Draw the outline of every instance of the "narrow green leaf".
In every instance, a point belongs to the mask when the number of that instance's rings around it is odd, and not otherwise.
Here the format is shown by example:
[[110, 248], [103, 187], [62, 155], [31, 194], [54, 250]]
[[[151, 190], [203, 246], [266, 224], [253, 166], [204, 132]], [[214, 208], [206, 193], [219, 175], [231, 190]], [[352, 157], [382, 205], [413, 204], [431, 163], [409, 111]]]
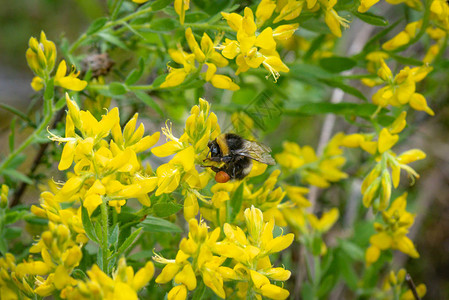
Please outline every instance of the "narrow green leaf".
[[139, 60], [138, 66], [135, 70], [134, 68], [127, 77], [125, 81], [126, 86], [127, 85], [131, 85], [136, 83], [141, 77], [143, 73], [144, 69], [144, 59], [141, 57]]
[[230, 202], [230, 212], [228, 212], [229, 216], [228, 222], [231, 223], [233, 222], [240, 211], [242, 207], [243, 199], [243, 195], [244, 185], [242, 182], [233, 194], [229, 202]]
[[142, 228], [139, 228], [133, 232], [120, 246], [117, 251], [115, 255], [114, 253], [114, 257], [120, 257], [120, 255], [126, 251], [137, 239], [140, 232], [141, 232]]
[[390, 56], [398, 62], [405, 65], [422, 66], [423, 64], [423, 62], [417, 59], [410, 57], [406, 57], [394, 54], [395, 53], [389, 53]]
[[305, 282], [302, 287], [301, 291], [302, 299], [315, 299], [314, 297], [314, 293], [313, 288], [311, 284], [307, 282]]
[[174, 30], [174, 29], [179, 27], [179, 23], [177, 20], [169, 18], [164, 18], [166, 19], [157, 19], [151, 22], [150, 25], [150, 30], [156, 32], [168, 32]]
[[126, 86], [119, 82], [113, 82], [109, 84], [109, 91], [114, 95], [121, 95], [126, 93], [127, 91]]
[[153, 109], [161, 116], [163, 116], [163, 112], [159, 105], [157, 104], [151, 96], [144, 92], [140, 91], [134, 91], [135, 95], [144, 103]]
[[199, 283], [199, 287], [198, 285], [194, 292], [191, 299], [194, 300], [199, 300], [203, 299], [203, 295], [206, 289], [206, 287], [203, 280], [200, 280]]
[[165, 202], [163, 203], [157, 203], [153, 205], [153, 209], [156, 216], [163, 218], [175, 214], [183, 208], [183, 206], [179, 204], [171, 202]]
[[88, 212], [87, 210], [83, 205], [82, 208], [81, 214], [83, 226], [87, 235], [89, 239], [97, 243], [99, 242], [92, 223], [88, 214]]
[[30, 124], [34, 124], [33, 123], [25, 114], [13, 107], [9, 105], [2, 103], [0, 103], [0, 108], [1, 108], [19, 117], [24, 120]]
[[127, 50], [128, 48], [124, 42], [117, 37], [109, 33], [105, 32], [101, 32], [97, 35], [99, 36], [106, 41], [120, 48]]
[[24, 182], [31, 185], [33, 184], [33, 180], [26, 175], [14, 169], [4, 169], [2, 173], [6, 176], [10, 177], [11, 179], [16, 180], [20, 182]]
[[362, 13], [356, 12], [358, 11], [353, 11], [353, 14], [361, 20], [365, 22], [366, 23], [377, 26], [388, 26], [389, 23], [388, 22], [385, 18], [382, 17], [368, 12]]
[[118, 241], [119, 232], [119, 228], [118, 224], [116, 224], [113, 229], [108, 238], [108, 241], [109, 245], [114, 245], [115, 247], [113, 248], [116, 248]]
[[102, 18], [96, 19], [89, 27], [86, 32], [87, 35], [91, 35], [97, 32], [102, 29], [105, 24], [107, 23], [108, 19], [109, 18], [103, 17]]
[[366, 101], [367, 100], [365, 96], [357, 89], [353, 87], [342, 82], [336, 80], [326, 79], [321, 78], [319, 81], [324, 83], [332, 87], [338, 88], [345, 92], [345, 93], [350, 94], [358, 98]]
[[143, 230], [147, 232], [168, 232], [175, 233], [182, 232], [182, 229], [180, 228], [175, 224], [163, 219], [151, 216], [147, 216], [147, 217], [144, 221], [139, 224], [139, 226], [142, 226]]
[[305, 54], [303, 59], [304, 61], [308, 61], [319, 47], [320, 47], [325, 40], [326, 36], [325, 34], [320, 34], [322, 35], [318, 35], [312, 42], [309, 48]]
[[13, 118], [10, 125], [9, 143], [9, 151], [12, 152], [14, 151], [15, 137], [15, 130], [16, 118]]
[[390, 26], [381, 31], [372, 37], [365, 45], [362, 52], [360, 53], [364, 56], [369, 50], [370, 49], [375, 46], [378, 41], [385, 36], [399, 24], [403, 19], [401, 18], [398, 20]]
[[339, 240], [339, 243], [342, 250], [345, 253], [354, 260], [358, 261], [363, 262], [365, 258], [365, 254], [362, 248], [355, 244], [347, 240]]
[[315, 236], [312, 241], [312, 254], [315, 256], [319, 256], [321, 252], [322, 246], [322, 237], [320, 236]]
[[83, 281], [88, 279], [87, 275], [80, 269], [76, 269], [72, 271], [71, 276], [75, 278], [76, 279], [83, 280]]
[[2, 237], [0, 237], [0, 252], [3, 256], [4, 257], [5, 257], [7, 252], [8, 252], [8, 248], [7, 244], [6, 239], [5, 239]]
[[53, 79], [51, 79], [47, 81], [47, 85], [44, 92], [44, 100], [47, 101], [51, 101], [53, 99], [54, 95], [54, 84]]
[[354, 60], [350, 58], [346, 57], [333, 56], [331, 57], [327, 57], [320, 59], [319, 63], [322, 68], [329, 71], [329, 72], [336, 73], [351, 69], [355, 66], [357, 62]]
[[160, 10], [164, 8], [173, 2], [171, 1], [173, 0], [158, 0], [151, 4], [151, 8], [153, 12], [154, 11]]
[[3, 233], [4, 238], [9, 239], [7, 240], [14, 239], [20, 237], [20, 236], [22, 232], [22, 228], [13, 226], [15, 227], [8, 227], [4, 229], [4, 235]]
[[317, 292], [317, 296], [320, 298], [321, 298], [327, 295], [335, 284], [334, 276], [332, 275], [328, 275], [330, 276], [326, 276], [322, 282], [321, 281]]
[[339, 253], [338, 257], [338, 261], [340, 274], [349, 287], [353, 290], [356, 290], [359, 279], [359, 277], [352, 266], [351, 260], [344, 254], [340, 253]]

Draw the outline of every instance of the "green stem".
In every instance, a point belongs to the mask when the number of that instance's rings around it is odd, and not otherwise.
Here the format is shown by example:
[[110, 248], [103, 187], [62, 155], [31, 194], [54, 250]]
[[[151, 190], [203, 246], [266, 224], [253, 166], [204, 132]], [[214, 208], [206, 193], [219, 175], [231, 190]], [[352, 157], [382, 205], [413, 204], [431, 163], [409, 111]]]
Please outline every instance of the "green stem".
[[42, 131], [49, 126], [49, 124], [53, 116], [53, 99], [44, 99], [44, 109], [45, 117], [39, 125], [34, 131], [24, 142], [4, 159], [0, 164], [0, 174], [8, 167], [9, 163], [14, 160], [17, 156], [19, 154], [37, 139], [37, 138]]
[[184, 23], [184, 27], [187, 28], [189, 27], [199, 29], [206, 30], [208, 29], [220, 31], [233, 32], [233, 31], [229, 26], [219, 25], [211, 25], [207, 23]]
[[108, 257], [108, 210], [106, 200], [103, 199], [103, 201], [101, 205], [101, 214], [102, 230], [102, 234], [101, 245], [103, 256], [103, 263], [102, 270], [106, 273], [108, 273], [107, 266], [108, 268], [108, 262], [109, 258]]

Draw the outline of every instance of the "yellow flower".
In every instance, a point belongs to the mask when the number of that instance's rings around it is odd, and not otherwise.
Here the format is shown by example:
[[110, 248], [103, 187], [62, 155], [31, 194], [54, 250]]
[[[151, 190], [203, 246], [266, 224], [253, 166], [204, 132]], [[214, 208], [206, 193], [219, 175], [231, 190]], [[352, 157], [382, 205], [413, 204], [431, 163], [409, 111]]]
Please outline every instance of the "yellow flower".
[[76, 78], [80, 75], [80, 71], [76, 72], [75, 67], [72, 65], [70, 73], [66, 76], [67, 68], [65, 60], [62, 60], [59, 65], [56, 72], [54, 79], [54, 81], [55, 85], [63, 87], [63, 88], [75, 91], [80, 91], [84, 89], [87, 85], [87, 82]]
[[346, 160], [342, 155], [341, 144], [344, 140], [344, 135], [340, 134], [336, 134], [331, 140], [326, 147], [322, 156], [318, 157], [317, 156], [313, 148], [309, 146], [305, 146], [302, 148], [294, 142], [284, 142], [283, 145], [284, 151], [275, 155], [276, 160], [280, 165], [286, 169], [298, 172], [301, 176], [303, 181], [309, 184], [324, 188], [329, 186], [331, 182], [336, 182], [347, 177], [347, 174], [341, 171], [341, 167], [345, 164]]
[[428, 66], [424, 66], [412, 68], [406, 67], [403, 69], [393, 78], [392, 72], [382, 59], [381, 61], [381, 66], [378, 72], [378, 75], [387, 85], [378, 90], [372, 97], [372, 102], [380, 107], [386, 107], [389, 105], [399, 107], [408, 103], [411, 107], [417, 110], [422, 110], [432, 115], [433, 111], [428, 107], [424, 97], [420, 94], [415, 92], [416, 90], [416, 82], [423, 80], [428, 73], [432, 71], [432, 67]]
[[[222, 13], [223, 18], [227, 20], [228, 25], [235, 31], [237, 31], [237, 40], [226, 39], [224, 43], [218, 48], [222, 50], [222, 55], [229, 59], [235, 59], [238, 66], [236, 73], [237, 75], [252, 68], [258, 68], [261, 64], [267, 69], [276, 81], [280, 76], [279, 72], [288, 72], [289, 68], [283, 63], [276, 50], [276, 43], [273, 36], [280, 36], [285, 28], [281, 28], [274, 34], [272, 27], [267, 27], [261, 32], [257, 34], [257, 26], [254, 20], [254, 15], [252, 10], [246, 6], [243, 17], [234, 13], [230, 14], [226, 13]], [[263, 2], [259, 6], [259, 15], [262, 21], [266, 17], [267, 9], [274, 9], [273, 4]], [[296, 23], [290, 27], [290, 33], [283, 36], [287, 36], [293, 34]]]
[[409, 43], [411, 39], [413, 39], [416, 35], [422, 24], [422, 20], [421, 20], [414, 22], [410, 23], [406, 26], [404, 31], [402, 31], [399, 33], [394, 37], [388, 41], [383, 44], [382, 47], [384, 50], [391, 51], [396, 49]]
[[[164, 82], [159, 86], [162, 88], [174, 87], [180, 85], [186, 78], [189, 74], [198, 73], [203, 70], [203, 64], [207, 66], [206, 72], [199, 73], [207, 82], [209, 82], [215, 87], [234, 91], [239, 89], [238, 85], [233, 82], [231, 78], [225, 75], [216, 74], [217, 67], [225, 67], [229, 62], [220, 54], [215, 50], [216, 46], [214, 43], [206, 33], [203, 34], [200, 45], [199, 45], [194, 36], [191, 28], [187, 28], [185, 34], [189, 47], [192, 52], [191, 55], [180, 48], [176, 50], [172, 49], [168, 51], [171, 58], [177, 63], [184, 66], [181, 68], [175, 68], [169, 67], [169, 73]], [[195, 65], [197, 60], [199, 66]]]
[[338, 37], [341, 37], [342, 35], [340, 26], [343, 26], [345, 28], [349, 28], [349, 24], [348, 26], [349, 21], [339, 16], [338, 14], [333, 8], [337, 2], [337, 0], [324, 0], [325, 12], [325, 22], [333, 34]]
[[39, 43], [35, 37], [31, 37], [29, 41], [29, 47], [26, 52], [26, 58], [29, 66], [36, 75], [42, 79], [46, 80], [53, 69], [55, 64], [56, 54], [57, 54], [55, 44], [51, 41], [47, 40], [45, 33], [41, 31], [40, 39]]
[[176, 12], [179, 16], [181, 25], [184, 24], [185, 16], [185, 11], [189, 9], [190, 1], [191, 0], [175, 0], [174, 3], [174, 7]]
[[360, 2], [360, 6], [358, 8], [358, 12], [363, 13], [364, 13], [369, 10], [369, 8], [376, 4], [379, 0], [363, 0]]
[[378, 233], [371, 236], [370, 241], [371, 245], [366, 254], [366, 261], [368, 265], [378, 260], [380, 252], [389, 249], [393, 249], [398, 250], [414, 258], [418, 258], [419, 255], [414, 246], [412, 241], [406, 236], [414, 221], [414, 216], [406, 211], [406, 200], [407, 194], [405, 193], [394, 200], [389, 209], [381, 213], [385, 224], [377, 223], [373, 224]]

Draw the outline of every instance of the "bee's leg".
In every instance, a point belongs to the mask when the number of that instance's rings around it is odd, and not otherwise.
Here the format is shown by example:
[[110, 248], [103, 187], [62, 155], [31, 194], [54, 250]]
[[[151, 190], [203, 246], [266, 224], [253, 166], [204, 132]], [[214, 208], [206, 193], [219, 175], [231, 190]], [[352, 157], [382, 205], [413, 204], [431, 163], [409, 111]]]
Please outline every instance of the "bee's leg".
[[215, 172], [224, 171], [224, 167], [218, 168], [220, 167], [212, 166], [201, 166], [204, 168], [211, 168], [213, 172], [214, 171]]
[[210, 157], [205, 159], [204, 161], [208, 161], [221, 162], [227, 163], [233, 160], [233, 157], [231, 156], [225, 156], [221, 157]]

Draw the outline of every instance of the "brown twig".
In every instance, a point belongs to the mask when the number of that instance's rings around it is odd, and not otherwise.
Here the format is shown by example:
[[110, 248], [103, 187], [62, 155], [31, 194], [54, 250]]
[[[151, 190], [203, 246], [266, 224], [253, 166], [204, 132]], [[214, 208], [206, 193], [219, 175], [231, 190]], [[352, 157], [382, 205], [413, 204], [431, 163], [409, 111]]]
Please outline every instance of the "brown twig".
[[[32, 177], [40, 164], [43, 157], [50, 143], [45, 143], [40, 145], [40, 148], [38, 152], [34, 158], [31, 168], [28, 174], [27, 175], [28, 177]], [[23, 195], [28, 185], [27, 183], [23, 182], [21, 182], [19, 186], [15, 191], [13, 195], [10, 207], [13, 207], [21, 203], [21, 198]], [[51, 127], [52, 129], [56, 127], [57, 124], [61, 121], [63, 116], [64, 116], [65, 111], [66, 110], [62, 109], [58, 111], [58, 112]]]
[[414, 283], [410, 274], [408, 273], [407, 272], [405, 279], [405, 280], [407, 283], [414, 296], [415, 300], [421, 300], [417, 292], [416, 287]]

